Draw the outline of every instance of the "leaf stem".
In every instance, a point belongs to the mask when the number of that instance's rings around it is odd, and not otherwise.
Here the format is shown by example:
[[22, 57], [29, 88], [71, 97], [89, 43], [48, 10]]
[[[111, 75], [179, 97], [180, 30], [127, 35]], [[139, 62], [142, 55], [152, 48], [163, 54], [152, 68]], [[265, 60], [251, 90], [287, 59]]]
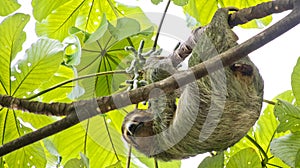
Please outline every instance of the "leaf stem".
[[264, 156], [263, 161], [263, 163], [267, 163], [268, 162], [268, 158], [267, 154], [259, 144], [251, 137], [247, 134], [245, 137], [256, 146], [263, 155]]
[[271, 163], [267, 163], [267, 164], [275, 167], [282, 168], [282, 167]]
[[108, 135], [109, 139], [110, 142], [115, 155], [118, 161], [120, 161], [120, 160], [116, 151], [115, 145], [114, 145], [110, 131], [108, 127], [108, 126], [105, 115], [102, 116], [104, 121], [105, 127], [106, 130]]
[[98, 76], [114, 74], [126, 74], [126, 71], [124, 70], [118, 70], [114, 71], [109, 71], [96, 73], [83, 76], [76, 78], [75, 78], [68, 80], [65, 81], [57, 84], [36, 94], [25, 99], [29, 100], [33, 99], [41, 95], [58, 88], [69, 83], [80, 80], [93, 77]]
[[269, 100], [263, 99], [263, 102], [267, 103], [271, 105], [276, 105], [276, 102]]

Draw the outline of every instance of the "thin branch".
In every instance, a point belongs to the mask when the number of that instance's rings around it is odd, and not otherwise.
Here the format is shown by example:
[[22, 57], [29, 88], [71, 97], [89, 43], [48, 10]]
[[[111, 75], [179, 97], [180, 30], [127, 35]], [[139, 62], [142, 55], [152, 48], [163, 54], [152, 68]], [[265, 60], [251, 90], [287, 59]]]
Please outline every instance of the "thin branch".
[[166, 15], [168, 9], [170, 4], [171, 0], [168, 0], [167, 4], [164, 11], [162, 18], [161, 18], [157, 33], [154, 41], [153, 48], [152, 48], [155, 52], [157, 44], [158, 40], [158, 39], [162, 25]]
[[267, 103], [271, 105], [276, 105], [276, 102], [269, 100], [263, 99], [263, 102]]
[[131, 158], [132, 147], [130, 144], [129, 148], [128, 155], [127, 159], [126, 168], [130, 168]]
[[[74, 102], [71, 104], [66, 104], [60, 103], [66, 108], [61, 110], [69, 114], [68, 116], [51, 124], [30, 133], [24, 135], [1, 146], [0, 147], [0, 157], [25, 146], [38, 141], [42, 139], [66, 129], [84, 120], [99, 114], [103, 114], [115, 109], [147, 100], [150, 91], [156, 88], [163, 90], [163, 92], [160, 92], [152, 96], [158, 96], [164, 93], [167, 93], [179, 88], [179, 84], [184, 85], [193, 82], [194, 77], [198, 79], [208, 74], [207, 68], [211, 70], [212, 72], [218, 70], [221, 66], [217, 66], [220, 60], [223, 62], [223, 67], [229, 65], [245, 56], [255, 50], [261, 47], [297, 25], [300, 21], [300, 0], [296, 0], [294, 10], [284, 18], [267, 29], [243, 43], [232, 48], [222, 53], [211, 59], [197, 65], [191, 68], [187, 71], [181, 71], [164, 80], [133, 90], [95, 99], [85, 100]], [[0, 104], [5, 107], [23, 109], [20, 103], [22, 99], [12, 98], [14, 97], [0, 95]], [[52, 104], [40, 103], [46, 106], [48, 106]], [[51, 114], [51, 111], [47, 112]]]
[[262, 3], [253, 7], [245, 8], [238, 11], [232, 14], [231, 15], [229, 18], [229, 24], [232, 28], [238, 25], [244, 24], [252, 20], [262, 18], [270, 15], [275, 13], [279, 13], [288, 10], [293, 9], [293, 1], [291, 0], [276, 0], [278, 1], [273, 1]]

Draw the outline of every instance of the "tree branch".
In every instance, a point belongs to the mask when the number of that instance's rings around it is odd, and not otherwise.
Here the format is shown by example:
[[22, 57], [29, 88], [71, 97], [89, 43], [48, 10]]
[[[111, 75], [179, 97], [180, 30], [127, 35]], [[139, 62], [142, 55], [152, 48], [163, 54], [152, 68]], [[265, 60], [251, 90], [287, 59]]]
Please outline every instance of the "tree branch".
[[[230, 15], [228, 21], [229, 24], [232, 28], [238, 25], [247, 23], [248, 22], [254, 19], [257, 19], [265, 17], [274, 13], [279, 13], [293, 8], [293, 1], [291, 0], [276, 0], [278, 1], [273, 1], [262, 3], [258, 5], [251, 7], [242, 9], [235, 12]], [[197, 35], [202, 33], [202, 31], [201, 27], [200, 27], [193, 30], [192, 34], [188, 39], [188, 40], [181, 44], [174, 52], [169, 55], [171, 58], [172, 62], [175, 67], [183, 61], [184, 59], [190, 55], [193, 49], [197, 42], [197, 37], [200, 37]]]
[[284, 11], [289, 10], [293, 8], [293, 1], [291, 0], [279, 0], [275, 1], [272, 1], [259, 4], [253, 7], [245, 8], [238, 11], [232, 14], [231, 15], [229, 18], [229, 24], [232, 28], [238, 25], [247, 23], [248, 22], [254, 19], [257, 19], [265, 17], [275, 13], [279, 13]]
[[[241, 44], [236, 46], [213, 58], [191, 68], [187, 71], [182, 71], [166, 79], [156, 83], [150, 84], [150, 85], [133, 90], [95, 99], [85, 100], [74, 102], [70, 104], [60, 103], [57, 106], [55, 103], [51, 104], [36, 102], [28, 102], [27, 100], [14, 98], [9, 96], [0, 95], [0, 104], [1, 106], [15, 109], [30, 110], [28, 103], [34, 103], [29, 106], [35, 107], [31, 110], [38, 111], [43, 111], [47, 114], [52, 114], [53, 111], [59, 110], [64, 115], [68, 114], [68, 116], [63, 119], [46, 126], [0, 146], [0, 157], [20, 148], [45, 138], [70, 127], [84, 120], [99, 114], [104, 114], [111, 110], [123, 107], [132, 104], [138, 103], [148, 99], [148, 95], [153, 88], [160, 88], [166, 93], [176, 89], [183, 85], [193, 82], [193, 78], [199, 79], [209, 73], [205, 70], [208, 68], [213, 71], [218, 70], [219, 66], [216, 66], [221, 59], [223, 66], [227, 66], [266, 44], [295, 26], [300, 23], [300, 0], [295, 0], [294, 10], [287, 16], [269, 28]], [[162, 92], [161, 92], [153, 96], [159, 96]], [[59, 108], [53, 107], [58, 106]]]

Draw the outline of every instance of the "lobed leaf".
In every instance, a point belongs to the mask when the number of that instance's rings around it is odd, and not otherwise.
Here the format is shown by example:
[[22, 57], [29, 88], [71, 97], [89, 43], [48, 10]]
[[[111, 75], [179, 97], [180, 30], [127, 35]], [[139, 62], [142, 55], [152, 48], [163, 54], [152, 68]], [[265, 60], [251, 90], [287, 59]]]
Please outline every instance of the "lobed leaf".
[[12, 95], [19, 97], [25, 96], [30, 94], [43, 83], [49, 80], [54, 74], [58, 69], [62, 60], [63, 48], [62, 44], [58, 41], [49, 39], [40, 39], [27, 50], [24, 59], [17, 62], [15, 67], [12, 68], [11, 73], [13, 80], [11, 80], [11, 85]]
[[0, 25], [0, 44], [1, 48], [0, 53], [0, 87], [0, 93], [3, 94], [11, 95], [10, 85], [11, 75], [11, 64], [13, 60], [16, 56], [18, 52], [22, 50], [22, 45], [26, 39], [26, 35], [24, 31], [23, 30], [25, 26], [28, 22], [30, 17], [29, 15], [21, 14], [20, 13], [7, 17]]
[[79, 13], [79, 9], [81, 8], [85, 1], [83, 0], [79, 1], [75, 0], [71, 0], [63, 4], [59, 4], [61, 5], [55, 9], [52, 13], [47, 16], [47, 18], [36, 24], [36, 32], [38, 36], [46, 36], [52, 38], [57, 39], [61, 41], [66, 37], [69, 35], [69, 28], [75, 25], [76, 19]]
[[[120, 18], [116, 21], [115, 26], [111, 23], [103, 19], [101, 25], [89, 38], [84, 45], [82, 51], [81, 64], [77, 66], [78, 71], [80, 75], [84, 75], [88, 74], [101, 72], [112, 71], [118, 69], [124, 70], [128, 65], [129, 67], [128, 63], [133, 57], [126, 57], [131, 53], [124, 50], [125, 46], [138, 46], [141, 40], [146, 38], [150, 40], [151, 36], [145, 36], [141, 34], [136, 35], [141, 32], [140, 25], [136, 20], [129, 18]], [[86, 91], [83, 97], [87, 98], [95, 95], [100, 96], [108, 95], [118, 90], [119, 90], [119, 84], [130, 78], [128, 78], [127, 74], [115, 76], [113, 75], [99, 76], [92, 79], [92, 78], [81, 81], [81, 85]], [[151, 43], [146, 43], [145, 48], [150, 44]]]
[[[43, 146], [42, 146], [40, 142], [37, 142], [20, 149], [13, 152], [9, 154], [4, 156], [5, 161], [9, 167], [45, 167], [46, 163], [46, 159]], [[27, 133], [32, 131], [32, 129], [28, 127], [27, 126], [23, 121], [16, 117], [16, 112], [11, 110], [3, 109], [0, 112], [0, 121], [1, 123], [0, 128], [1, 134], [3, 137], [1, 136], [1, 141], [2, 143], [6, 143], [23, 135]]]

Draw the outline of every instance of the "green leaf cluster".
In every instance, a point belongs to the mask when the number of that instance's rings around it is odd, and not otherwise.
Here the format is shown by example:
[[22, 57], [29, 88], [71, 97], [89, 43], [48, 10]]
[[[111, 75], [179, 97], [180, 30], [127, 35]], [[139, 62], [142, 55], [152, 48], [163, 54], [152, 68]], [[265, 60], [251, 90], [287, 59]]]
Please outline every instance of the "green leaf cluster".
[[[33, 15], [36, 20], [36, 34], [41, 37], [35, 42], [22, 55], [22, 46], [26, 39], [26, 34], [23, 30], [29, 20], [30, 16], [25, 14], [17, 13], [7, 17], [0, 25], [0, 41], [1, 45], [0, 56], [0, 94], [10, 95], [16, 97], [34, 99], [45, 102], [72, 102], [75, 98], [82, 99], [91, 98], [96, 96], [109, 95], [120, 90], [119, 85], [127, 79], [132, 79], [128, 73], [114, 75], [113, 73], [103, 76], [98, 76], [93, 74], [124, 69], [129, 66], [132, 56], [123, 49], [127, 46], [137, 47], [142, 39], [147, 41], [144, 48], [145, 52], [153, 44], [152, 39], [154, 26], [145, 15], [140, 8], [118, 4], [112, 0], [108, 1], [38, 1], [32, 0]], [[127, 145], [122, 141], [120, 129], [123, 118], [128, 111], [133, 111], [133, 106], [114, 111], [106, 115], [94, 117], [60, 133], [25, 147], [0, 158], [0, 167], [57, 167], [61, 166], [70, 167], [125, 167], [127, 159]], [[14, 110], [9, 110], [5, 108], [0, 108], [0, 142], [4, 144], [21, 136], [61, 119], [61, 117], [46, 116]], [[88, 75], [92, 76], [78, 82], [76, 79]], [[138, 167], [136, 163], [132, 163], [132, 167]]]

